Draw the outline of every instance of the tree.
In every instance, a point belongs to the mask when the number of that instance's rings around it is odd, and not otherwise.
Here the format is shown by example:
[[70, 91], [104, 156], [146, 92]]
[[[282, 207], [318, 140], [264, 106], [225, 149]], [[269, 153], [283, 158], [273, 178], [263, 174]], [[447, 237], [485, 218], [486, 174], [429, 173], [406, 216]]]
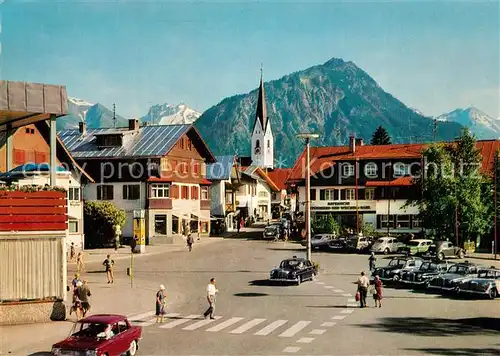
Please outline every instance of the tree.
[[338, 234], [340, 230], [340, 226], [332, 215], [322, 215], [312, 219], [312, 228], [315, 234]]
[[373, 145], [386, 145], [391, 144], [391, 139], [387, 131], [384, 127], [380, 126], [378, 126], [372, 136], [371, 143]]
[[89, 247], [94, 247], [108, 245], [113, 243], [115, 235], [115, 226], [124, 227], [126, 220], [126, 215], [124, 210], [118, 209], [115, 205], [110, 202], [104, 201], [86, 201], [84, 207], [84, 225], [86, 240], [86, 245]]

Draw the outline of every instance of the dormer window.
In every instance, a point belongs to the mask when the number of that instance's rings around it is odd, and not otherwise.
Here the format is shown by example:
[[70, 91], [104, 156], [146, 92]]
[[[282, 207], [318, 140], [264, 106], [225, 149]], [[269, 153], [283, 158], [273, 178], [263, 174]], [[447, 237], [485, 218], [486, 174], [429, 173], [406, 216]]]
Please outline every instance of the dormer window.
[[111, 134], [107, 135], [100, 135], [96, 136], [96, 145], [100, 147], [118, 147], [122, 146], [123, 140], [123, 136], [119, 134]]

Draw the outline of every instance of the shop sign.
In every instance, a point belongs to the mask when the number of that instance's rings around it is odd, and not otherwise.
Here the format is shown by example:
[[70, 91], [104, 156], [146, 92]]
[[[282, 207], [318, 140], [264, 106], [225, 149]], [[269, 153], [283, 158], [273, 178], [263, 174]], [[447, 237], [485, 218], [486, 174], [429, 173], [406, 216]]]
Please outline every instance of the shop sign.
[[268, 204], [268, 200], [258, 200], [258, 205], [266, 205]]
[[312, 203], [311, 210], [330, 211], [356, 211], [356, 209], [359, 211], [371, 211], [376, 210], [375, 203], [364, 201], [358, 201], [357, 207], [355, 201], [338, 201], [333, 202], [323, 202], [316, 204]]

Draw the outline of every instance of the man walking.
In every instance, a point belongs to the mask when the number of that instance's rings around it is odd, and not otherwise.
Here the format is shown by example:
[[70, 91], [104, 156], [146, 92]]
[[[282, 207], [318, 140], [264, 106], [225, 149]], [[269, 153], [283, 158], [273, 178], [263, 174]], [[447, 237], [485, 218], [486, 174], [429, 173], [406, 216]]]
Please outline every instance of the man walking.
[[207, 295], [207, 300], [209, 304], [209, 308], [205, 311], [204, 316], [206, 319], [208, 315], [210, 315], [210, 319], [215, 319], [214, 316], [215, 305], [216, 295], [218, 293], [218, 289], [216, 289], [216, 283], [215, 278], [211, 278], [209, 283], [206, 289]]
[[360, 296], [360, 307], [363, 308], [367, 306], [366, 301], [367, 294], [368, 292], [368, 288], [370, 284], [370, 282], [368, 278], [365, 274], [365, 272], [361, 272], [361, 274], [357, 281], [358, 287], [358, 292]]
[[369, 268], [371, 272], [374, 272], [376, 268], [375, 263], [377, 259], [376, 258], [374, 252], [371, 252], [371, 254], [369, 258]]
[[91, 296], [90, 288], [88, 287], [87, 282], [88, 281], [84, 280], [82, 286], [78, 287], [77, 293], [78, 299], [79, 299], [81, 303], [82, 313], [82, 317], [85, 317], [87, 313], [90, 309], [89, 297]]
[[110, 257], [110, 255], [107, 255], [107, 258], [104, 260], [103, 265], [105, 266], [107, 277], [107, 284], [114, 283], [113, 267], [115, 262]]
[[189, 252], [191, 252], [192, 251], [192, 247], [194, 242], [194, 237], [193, 239], [192, 233], [189, 233], [187, 237], [187, 244]]

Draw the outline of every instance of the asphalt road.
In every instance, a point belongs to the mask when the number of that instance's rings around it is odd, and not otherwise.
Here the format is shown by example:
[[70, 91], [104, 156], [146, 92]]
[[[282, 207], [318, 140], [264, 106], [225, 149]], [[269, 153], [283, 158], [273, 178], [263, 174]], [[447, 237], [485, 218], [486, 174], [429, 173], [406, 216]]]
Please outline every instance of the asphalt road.
[[[384, 288], [383, 308], [359, 309], [354, 301], [355, 282], [361, 270], [368, 270], [368, 256], [317, 252], [313, 253], [313, 260], [320, 263], [320, 273], [314, 282], [305, 282], [299, 286], [268, 285], [269, 271], [287, 257], [304, 255], [305, 251], [300, 245], [241, 239], [226, 239], [216, 243], [195, 246], [193, 252], [179, 251], [135, 259], [134, 288], [130, 288], [129, 281], [120, 262], [114, 285], [105, 285], [105, 275], [96, 272], [101, 269], [100, 262], [90, 266], [87, 275], [96, 291], [92, 301], [94, 314], [103, 311], [125, 314], [135, 323], [143, 326], [143, 338], [139, 345], [139, 355], [399, 355], [438, 355], [459, 356], [500, 354], [500, 300], [464, 300], [402, 289]], [[67, 334], [70, 323], [44, 325], [45, 337], [36, 344], [37, 356], [50, 349], [51, 344]], [[167, 287], [169, 318], [162, 324], [156, 324], [153, 316], [155, 292], [159, 283]], [[215, 321], [205, 321], [201, 316], [206, 308], [205, 289], [211, 277], [215, 277], [220, 292], [217, 298]], [[33, 354], [33, 350], [17, 351], [10, 354]], [[383, 265], [389, 261], [380, 256], [378, 264]], [[59, 334], [49, 334], [49, 328], [57, 328]]]

